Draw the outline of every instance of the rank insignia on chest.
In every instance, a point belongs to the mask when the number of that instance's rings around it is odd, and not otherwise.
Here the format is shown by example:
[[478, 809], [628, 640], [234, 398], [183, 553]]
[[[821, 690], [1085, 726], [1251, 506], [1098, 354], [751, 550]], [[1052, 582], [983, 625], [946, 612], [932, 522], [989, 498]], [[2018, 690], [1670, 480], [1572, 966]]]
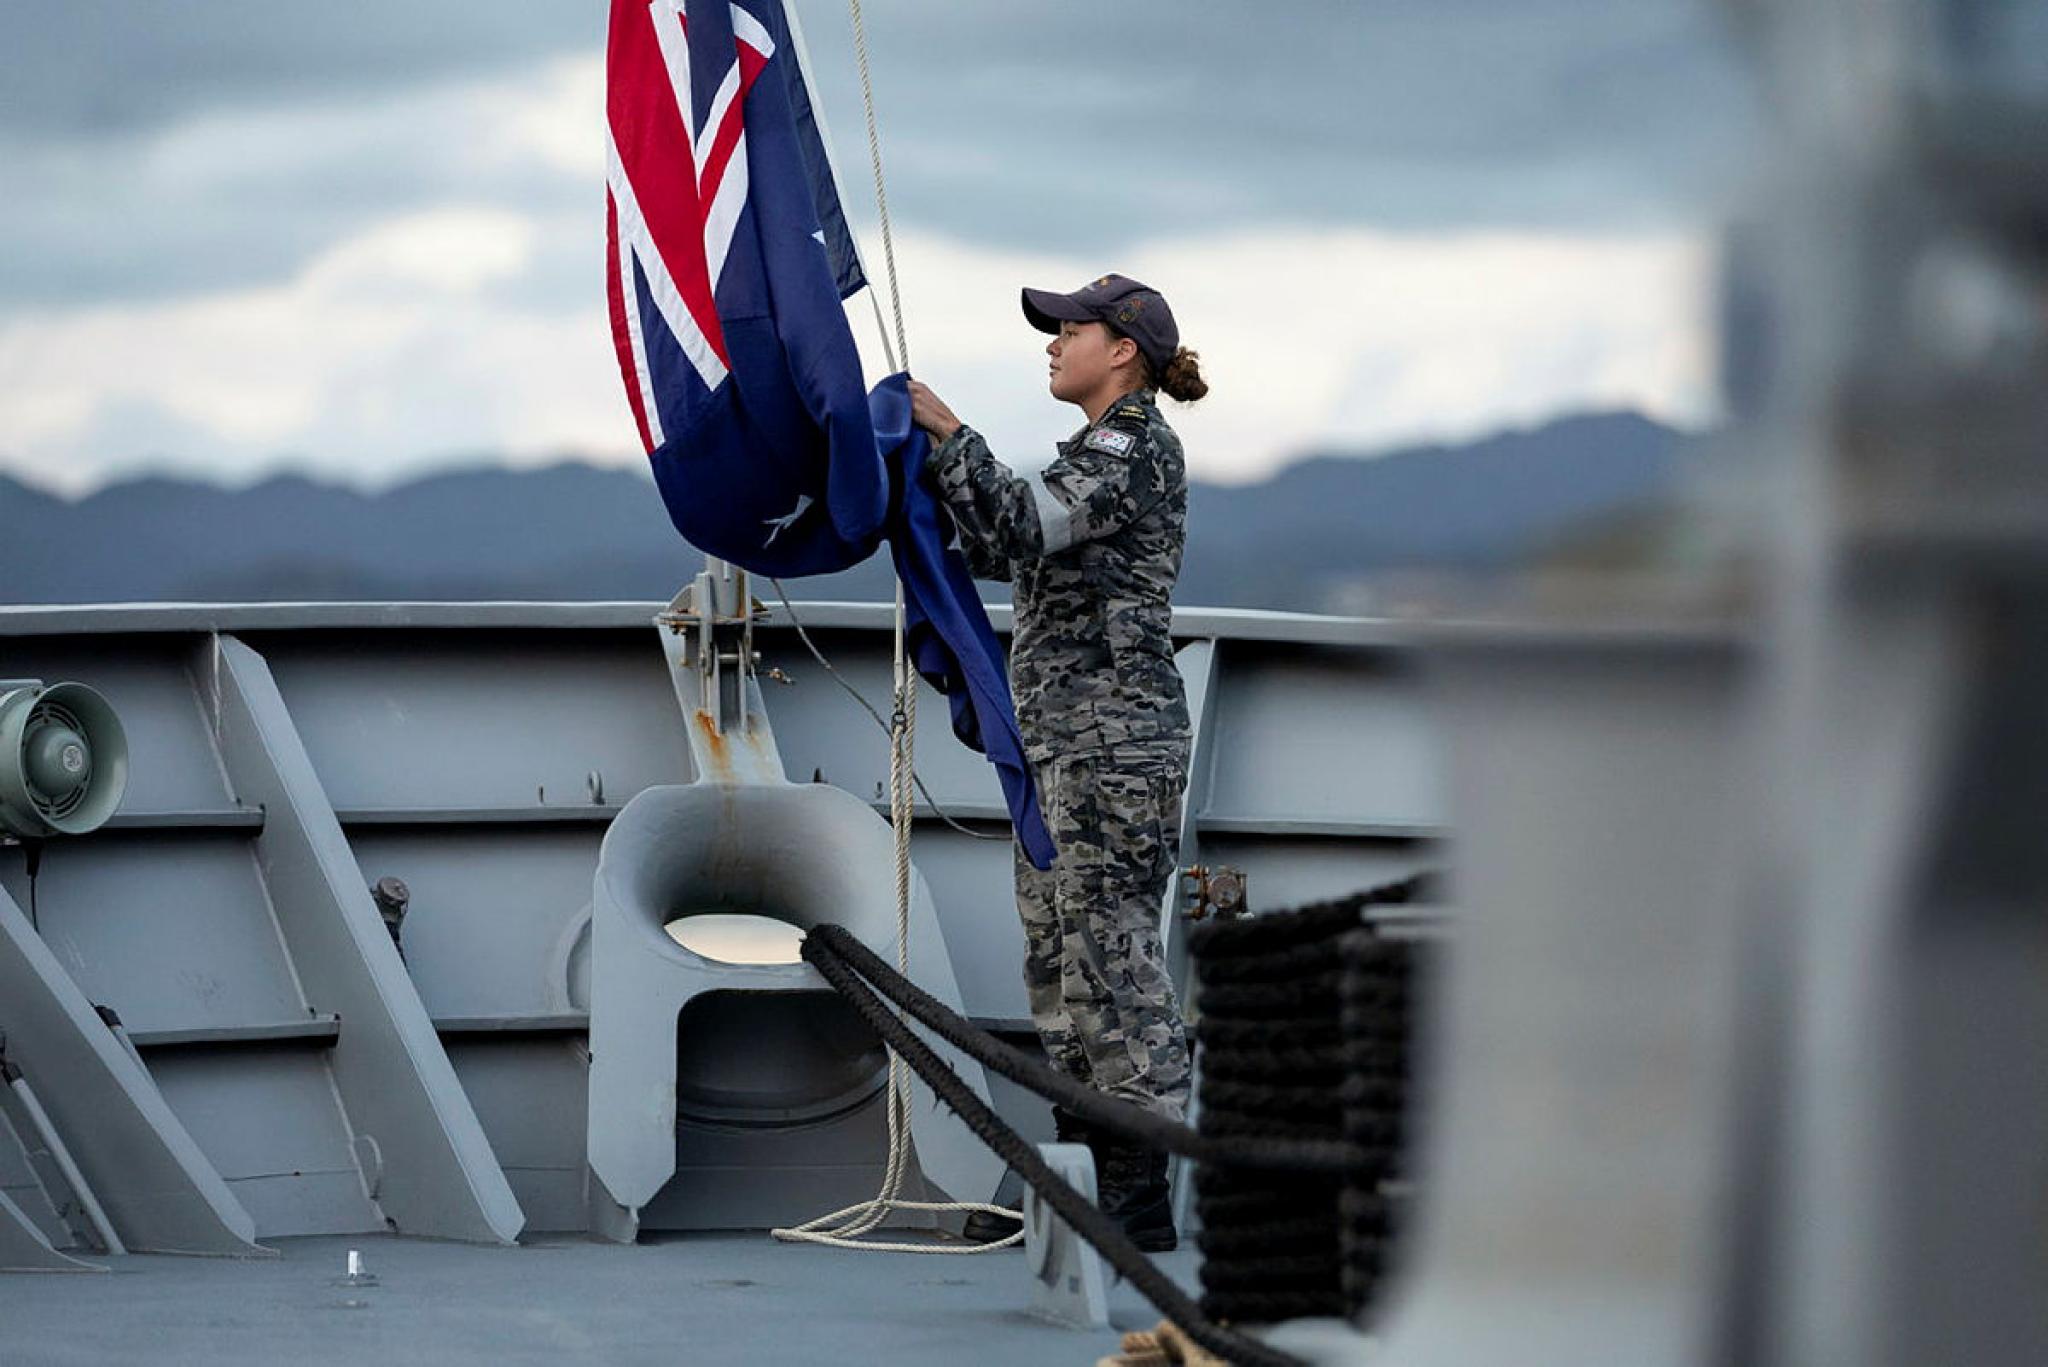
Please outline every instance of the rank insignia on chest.
[[1083, 444], [1085, 449], [1091, 449], [1119, 456], [1127, 456], [1136, 444], [1136, 435], [1119, 431], [1109, 428], [1096, 428], [1090, 432]]

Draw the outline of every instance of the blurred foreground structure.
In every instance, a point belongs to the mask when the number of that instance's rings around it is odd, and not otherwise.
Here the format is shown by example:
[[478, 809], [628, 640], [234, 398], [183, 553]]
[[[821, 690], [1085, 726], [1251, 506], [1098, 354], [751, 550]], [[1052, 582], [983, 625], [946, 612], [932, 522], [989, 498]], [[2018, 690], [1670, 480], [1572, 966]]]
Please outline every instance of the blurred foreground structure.
[[2043, 1166], [2048, 1164], [2048, 841], [2048, 460], [2048, 5], [1991, 0], [1738, 5], [1781, 121], [1776, 158], [1730, 251], [1728, 381], [1750, 462], [1736, 495], [1698, 513], [1728, 554], [1576, 602], [1436, 637], [1431, 654], [1447, 744], [1465, 936], [1440, 1013], [1430, 1207], [1406, 1302], [1383, 1317], [1388, 1363], [1875, 1364], [2048, 1362]]

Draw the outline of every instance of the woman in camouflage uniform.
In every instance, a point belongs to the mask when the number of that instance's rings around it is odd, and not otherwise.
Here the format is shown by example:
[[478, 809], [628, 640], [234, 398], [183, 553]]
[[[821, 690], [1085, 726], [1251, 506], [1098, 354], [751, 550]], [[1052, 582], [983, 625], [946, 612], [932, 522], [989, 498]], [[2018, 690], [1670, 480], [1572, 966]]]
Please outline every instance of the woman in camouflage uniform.
[[[1017, 902], [1027, 937], [1025, 980], [1036, 1027], [1053, 1064], [1083, 1083], [1177, 1120], [1185, 1114], [1191, 1070], [1181, 1017], [1159, 939], [1159, 918], [1177, 864], [1179, 811], [1188, 762], [1189, 720], [1170, 635], [1170, 596], [1184, 552], [1187, 482], [1181, 443], [1158, 409], [1157, 394], [1192, 403], [1208, 390], [1162, 296], [1125, 276], [1107, 275], [1070, 294], [1024, 289], [1023, 309], [1032, 326], [1055, 335], [1048, 347], [1051, 394], [1081, 408], [1087, 420], [1041, 472], [1020, 477], [925, 386], [911, 382], [914, 418], [936, 442], [927, 466], [958, 529], [961, 546], [976, 577], [1011, 581], [1015, 608], [1010, 669], [1020, 728], [1058, 854], [1049, 872], [1016, 855]], [[1059, 1136], [1089, 1142], [1097, 1157], [1100, 1203], [1144, 1247], [1158, 1251], [1175, 1246], [1163, 1155], [1095, 1133], [1056, 1107]], [[996, 1237], [1006, 1232], [999, 1223], [977, 1218], [969, 1237]]]

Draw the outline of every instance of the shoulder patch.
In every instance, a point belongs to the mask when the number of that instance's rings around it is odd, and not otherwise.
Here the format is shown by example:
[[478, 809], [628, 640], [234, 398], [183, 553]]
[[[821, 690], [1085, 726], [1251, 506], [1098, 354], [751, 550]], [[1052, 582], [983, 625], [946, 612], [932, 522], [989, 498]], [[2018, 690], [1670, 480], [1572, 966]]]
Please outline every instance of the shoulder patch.
[[1119, 456], [1127, 456], [1136, 444], [1136, 435], [1106, 427], [1097, 427], [1089, 433], [1083, 444], [1084, 449], [1092, 449]]

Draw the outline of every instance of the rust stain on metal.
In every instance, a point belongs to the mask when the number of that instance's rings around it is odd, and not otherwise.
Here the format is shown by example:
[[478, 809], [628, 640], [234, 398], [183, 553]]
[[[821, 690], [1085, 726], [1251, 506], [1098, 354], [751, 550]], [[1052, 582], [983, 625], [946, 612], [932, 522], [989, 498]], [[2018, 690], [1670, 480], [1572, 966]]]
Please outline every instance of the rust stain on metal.
[[727, 738], [719, 732], [714, 719], [709, 712], [701, 709], [694, 713], [693, 723], [699, 733], [701, 741], [700, 752], [705, 758], [713, 776], [729, 779], [733, 773], [731, 757]]

